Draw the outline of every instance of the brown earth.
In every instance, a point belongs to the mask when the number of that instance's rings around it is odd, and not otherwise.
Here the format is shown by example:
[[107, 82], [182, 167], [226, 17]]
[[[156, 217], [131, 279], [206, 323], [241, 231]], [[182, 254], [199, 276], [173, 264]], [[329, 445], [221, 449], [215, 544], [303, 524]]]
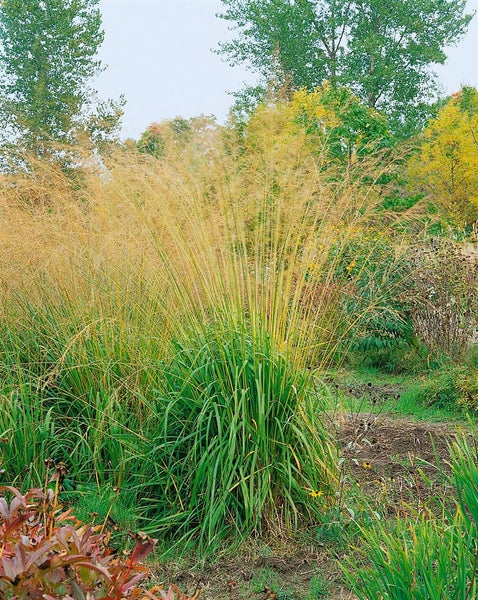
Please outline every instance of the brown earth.
[[[339, 427], [338, 436], [341, 453], [345, 458], [345, 472], [358, 483], [367, 496], [374, 493], [386, 483], [389, 488], [388, 499], [394, 499], [402, 505], [402, 500], [425, 500], [430, 497], [436, 497], [439, 491], [442, 495], [447, 493], [446, 483], [441, 474], [441, 470], [448, 472], [449, 445], [455, 439], [457, 430], [456, 424], [442, 423], [417, 422], [406, 419], [399, 419], [365, 413], [360, 413], [347, 416]], [[423, 480], [422, 473], [431, 481], [428, 486]], [[391, 505], [390, 511], [398, 507]]]
[[[432, 506], [438, 498], [450, 495], [450, 490], [436, 465], [441, 463], [446, 471], [449, 456], [448, 445], [456, 435], [456, 424], [419, 422], [363, 413], [342, 416], [336, 425], [338, 442], [343, 460], [344, 486], [350, 491], [354, 486], [383, 512], [393, 514], [404, 510], [410, 504], [419, 509]], [[158, 566], [155, 578], [157, 582], [173, 582], [183, 591], [192, 594], [197, 586], [201, 587], [200, 600], [240, 600], [252, 598], [259, 600], [309, 600], [323, 598], [334, 600], [351, 600], [355, 597], [340, 584], [340, 570], [337, 563], [348, 549], [336, 541], [333, 535], [329, 541], [310, 534], [296, 540], [284, 539], [248, 543], [243, 551], [215, 561], [201, 564], [174, 563]], [[318, 576], [326, 585], [323, 594], [311, 595], [311, 581]], [[429, 485], [424, 484], [422, 474], [430, 480]]]

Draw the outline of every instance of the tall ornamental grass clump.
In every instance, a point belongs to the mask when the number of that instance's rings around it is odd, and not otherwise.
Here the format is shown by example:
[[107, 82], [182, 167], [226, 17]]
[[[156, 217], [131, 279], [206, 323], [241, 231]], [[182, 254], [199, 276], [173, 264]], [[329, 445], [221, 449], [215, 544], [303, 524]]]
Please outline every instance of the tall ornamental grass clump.
[[291, 528], [314, 514], [320, 508], [310, 500], [310, 492], [321, 488], [324, 494], [334, 490], [337, 459], [323, 419], [326, 401], [317, 397], [310, 372], [297, 368], [286, 354], [280, 352], [267, 331], [250, 331], [245, 323], [234, 324], [227, 321], [210, 325], [173, 344], [174, 352], [165, 367], [161, 400], [164, 416], [158, 438], [164, 442], [159, 452], [168, 475], [164, 482], [165, 497], [177, 508], [177, 514], [169, 519], [185, 537], [197, 537], [206, 544], [216, 542], [218, 536], [238, 532], [278, 531], [284, 526]]
[[138, 519], [140, 528], [176, 541], [197, 539], [212, 550], [227, 533], [236, 541], [248, 533], [282, 529], [313, 517], [317, 510], [310, 491], [331, 490], [337, 477], [337, 461], [324, 423], [325, 399], [316, 396], [310, 371], [325, 366], [343, 339], [344, 329], [337, 300], [342, 292], [334, 264], [359, 222], [366, 222], [380, 196], [373, 183], [377, 166], [374, 162], [364, 186], [365, 163], [337, 172], [315, 148], [312, 154], [304, 131], [280, 122], [281, 114], [256, 122], [235, 147], [233, 136], [211, 135], [206, 147], [176, 148], [159, 160], [123, 148], [109, 158], [106, 170], [72, 179], [51, 165], [36, 164], [34, 172], [6, 181], [1, 190], [0, 259], [2, 263], [0, 365], [1, 380], [0, 437], [6, 438], [1, 457], [4, 477], [20, 485], [40, 483], [45, 458], [69, 464], [66, 486], [70, 495], [86, 507], [89, 497], [110, 499], [113, 487], [121, 505]]
[[362, 531], [364, 545], [361, 551], [366, 565], [358, 564], [351, 558], [345, 570], [347, 579], [360, 600], [370, 600], [378, 598], [393, 600], [442, 600], [447, 599], [470, 600], [478, 596], [478, 451], [475, 440], [461, 438], [451, 449], [452, 477], [457, 500], [456, 512], [452, 514], [444, 507], [442, 515], [437, 516], [426, 512], [415, 516], [399, 517], [393, 526], [378, 520], [374, 526]]

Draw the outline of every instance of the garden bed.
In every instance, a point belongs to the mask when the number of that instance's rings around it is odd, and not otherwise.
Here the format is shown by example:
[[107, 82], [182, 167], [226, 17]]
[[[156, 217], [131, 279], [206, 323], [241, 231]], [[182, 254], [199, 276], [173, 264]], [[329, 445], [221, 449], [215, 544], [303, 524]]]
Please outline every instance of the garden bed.
[[[181, 560], [155, 566], [155, 577], [158, 582], [175, 582], [181, 589], [192, 593], [199, 585], [202, 589], [200, 597], [206, 600], [242, 600], [247, 598], [287, 600], [309, 600], [321, 598], [351, 600], [355, 597], [343, 586], [338, 562], [350, 551], [347, 542], [352, 527], [349, 513], [342, 524], [322, 523], [292, 539], [285, 536], [275, 539], [250, 541], [234, 554], [209, 562]], [[407, 419], [367, 413], [351, 413], [340, 417], [337, 423], [338, 442], [341, 452], [345, 485], [349, 491], [356, 484], [357, 490], [371, 505], [380, 503], [382, 511], [392, 516], [408, 507], [432, 504], [446, 493], [444, 480], [436, 464], [440, 463], [445, 468], [449, 457], [448, 444], [454, 440], [457, 424], [419, 422]], [[424, 484], [422, 473], [429, 479], [430, 485]]]

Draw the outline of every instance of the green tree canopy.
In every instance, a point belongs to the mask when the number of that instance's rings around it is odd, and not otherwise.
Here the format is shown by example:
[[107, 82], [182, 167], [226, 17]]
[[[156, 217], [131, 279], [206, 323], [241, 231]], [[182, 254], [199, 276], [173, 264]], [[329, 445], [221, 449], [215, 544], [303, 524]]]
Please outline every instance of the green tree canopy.
[[120, 114], [120, 106], [111, 101], [95, 106], [95, 95], [88, 85], [89, 80], [101, 70], [101, 62], [95, 58], [104, 36], [101, 24], [101, 16], [98, 6], [100, 0], [3, 0], [0, 5], [0, 115], [4, 124], [3, 143], [12, 142], [40, 157], [48, 155], [51, 143], [69, 144], [75, 141], [79, 135], [85, 134], [98, 140], [115, 130]]
[[423, 118], [423, 111], [436, 92], [436, 78], [431, 69], [432, 64], [445, 62], [444, 48], [458, 41], [466, 30], [472, 15], [464, 14], [466, 0], [395, 0], [388, 2], [381, 0], [221, 0], [226, 9], [219, 16], [231, 23], [238, 36], [230, 42], [221, 44], [220, 52], [233, 64], [245, 63], [251, 70], [259, 74], [265, 90], [272, 81], [275, 86], [312, 90], [328, 79], [332, 85], [342, 84], [349, 87], [372, 108], [385, 111], [395, 129], [403, 131], [416, 128]]

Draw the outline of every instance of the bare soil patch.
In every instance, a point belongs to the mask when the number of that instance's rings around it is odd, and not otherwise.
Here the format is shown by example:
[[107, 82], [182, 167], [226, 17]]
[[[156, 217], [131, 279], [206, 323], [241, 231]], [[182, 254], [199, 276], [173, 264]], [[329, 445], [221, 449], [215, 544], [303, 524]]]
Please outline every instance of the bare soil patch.
[[346, 415], [338, 429], [339, 446], [344, 460], [344, 471], [351, 481], [356, 483], [371, 503], [375, 503], [380, 512], [391, 515], [408, 512], [409, 509], [418, 510], [432, 509], [443, 500], [452, 500], [452, 490], [444, 475], [450, 472], [449, 463], [450, 455], [449, 446], [457, 436], [457, 424], [420, 422], [366, 413]]
[[418, 468], [430, 474], [439, 472], [436, 465], [440, 464], [446, 471], [449, 458], [449, 444], [455, 439], [457, 430], [456, 424], [419, 422], [368, 413], [360, 413], [344, 416], [342, 423], [338, 425], [338, 437], [341, 454], [345, 457], [349, 472], [353, 473], [358, 479], [367, 481], [377, 475], [395, 478], [416, 474]]

